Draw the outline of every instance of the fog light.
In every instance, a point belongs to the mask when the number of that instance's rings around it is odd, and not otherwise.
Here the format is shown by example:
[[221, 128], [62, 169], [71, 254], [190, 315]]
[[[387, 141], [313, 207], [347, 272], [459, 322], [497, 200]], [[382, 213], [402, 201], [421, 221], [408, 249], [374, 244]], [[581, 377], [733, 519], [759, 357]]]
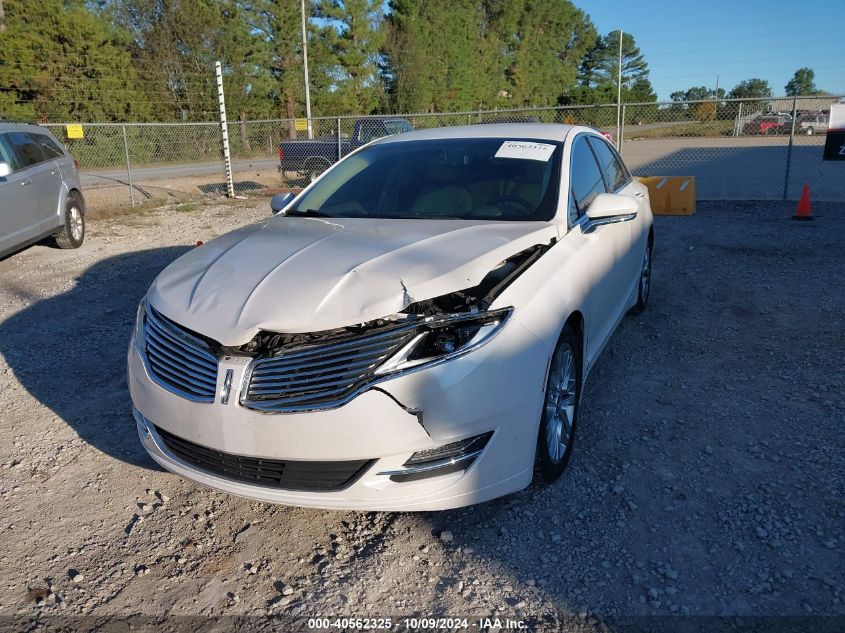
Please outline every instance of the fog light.
[[398, 469], [378, 473], [390, 477], [391, 481], [398, 482], [405, 482], [462, 471], [467, 469], [481, 453], [488, 442], [493, 433], [488, 432], [483, 434], [448, 444], [432, 449], [416, 452]]

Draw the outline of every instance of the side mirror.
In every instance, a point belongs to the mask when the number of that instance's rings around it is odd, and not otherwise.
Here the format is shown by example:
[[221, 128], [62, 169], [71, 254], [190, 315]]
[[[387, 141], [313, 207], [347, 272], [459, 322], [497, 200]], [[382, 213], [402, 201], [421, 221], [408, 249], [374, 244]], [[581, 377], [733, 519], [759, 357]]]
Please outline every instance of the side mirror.
[[285, 209], [294, 198], [295, 194], [289, 192], [287, 193], [282, 193], [276, 194], [270, 199], [270, 204], [273, 214], [276, 214]]
[[0, 162], [0, 178], [5, 178], [12, 174], [12, 169], [10, 164], [5, 162]]
[[602, 193], [597, 196], [588, 207], [586, 213], [587, 218], [591, 221], [606, 219], [618, 216], [636, 215], [638, 208], [636, 201], [627, 196], [609, 193]]

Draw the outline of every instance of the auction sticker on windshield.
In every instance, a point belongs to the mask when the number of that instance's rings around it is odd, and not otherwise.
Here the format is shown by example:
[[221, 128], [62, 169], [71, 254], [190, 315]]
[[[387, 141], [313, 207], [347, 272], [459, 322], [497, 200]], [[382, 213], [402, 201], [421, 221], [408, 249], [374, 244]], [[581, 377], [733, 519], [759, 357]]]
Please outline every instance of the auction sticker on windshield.
[[509, 141], [504, 142], [495, 154], [495, 158], [511, 158], [542, 161], [544, 162], [548, 161], [555, 149], [555, 145], [542, 143], [519, 141]]

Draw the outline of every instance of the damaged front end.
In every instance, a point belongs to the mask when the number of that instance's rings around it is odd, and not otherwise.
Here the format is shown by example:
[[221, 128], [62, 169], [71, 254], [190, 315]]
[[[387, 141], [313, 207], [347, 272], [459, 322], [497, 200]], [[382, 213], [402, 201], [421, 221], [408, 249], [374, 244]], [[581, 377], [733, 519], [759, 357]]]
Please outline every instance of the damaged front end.
[[254, 357], [246, 374], [240, 402], [245, 407], [263, 412], [290, 413], [335, 408], [344, 404], [368, 388], [397, 375], [441, 363], [467, 353], [484, 344], [502, 328], [512, 313], [512, 308], [489, 309], [496, 297], [551, 247], [552, 243], [534, 246], [506, 259], [472, 288], [412, 303], [399, 314], [367, 323], [328, 331], [299, 334], [260, 332], [246, 344], [228, 352]]

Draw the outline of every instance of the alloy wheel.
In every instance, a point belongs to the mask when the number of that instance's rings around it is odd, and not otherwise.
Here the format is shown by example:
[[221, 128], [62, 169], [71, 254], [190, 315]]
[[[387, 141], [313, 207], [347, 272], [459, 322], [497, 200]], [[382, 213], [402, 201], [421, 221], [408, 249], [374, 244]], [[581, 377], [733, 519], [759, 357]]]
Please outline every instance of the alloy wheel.
[[643, 302], [647, 299], [650, 288], [651, 264], [651, 248], [647, 247], [645, 253], [641, 272], [640, 283], [640, 296]]
[[74, 240], [77, 241], [81, 240], [83, 236], [83, 220], [80, 209], [75, 205], [69, 209], [69, 226], [71, 235]]
[[576, 368], [574, 351], [570, 344], [563, 344], [553, 359], [545, 402], [546, 428], [546, 440], [549, 457], [553, 463], [560, 463], [571, 441], [573, 432], [577, 393]]

